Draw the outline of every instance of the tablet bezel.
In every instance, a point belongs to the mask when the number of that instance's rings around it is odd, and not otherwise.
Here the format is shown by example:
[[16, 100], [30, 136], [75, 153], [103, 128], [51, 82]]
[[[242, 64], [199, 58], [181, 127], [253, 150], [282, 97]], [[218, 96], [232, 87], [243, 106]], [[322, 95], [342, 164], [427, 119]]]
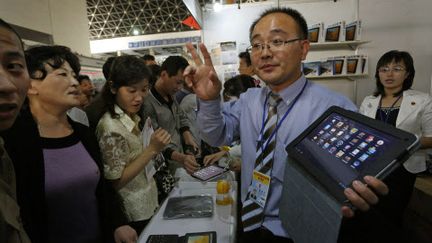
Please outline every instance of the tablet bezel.
[[304, 139], [324, 120], [333, 113], [336, 113], [356, 122], [392, 136], [398, 138], [398, 142], [373, 164], [371, 164], [360, 173], [358, 175], [354, 180], [363, 180], [364, 175], [371, 175], [381, 179], [383, 179], [406, 160], [409, 156], [411, 154], [416, 151], [419, 146], [419, 139], [414, 135], [396, 128], [381, 121], [370, 118], [355, 112], [349, 111], [336, 106], [332, 106], [326, 111], [303, 132], [286, 147], [287, 152], [289, 157], [299, 164], [327, 189], [330, 194], [342, 203], [346, 201], [346, 197], [344, 194], [344, 188], [334, 179], [320, 168], [306, 158], [294, 148]]

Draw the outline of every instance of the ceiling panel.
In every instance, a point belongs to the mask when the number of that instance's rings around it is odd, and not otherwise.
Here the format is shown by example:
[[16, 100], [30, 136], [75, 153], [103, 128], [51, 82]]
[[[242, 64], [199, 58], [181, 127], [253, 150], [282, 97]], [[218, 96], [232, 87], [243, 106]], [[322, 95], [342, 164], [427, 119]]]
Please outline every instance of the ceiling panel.
[[129, 36], [134, 35], [164, 33], [182, 31], [190, 31], [192, 28], [181, 23], [186, 18], [191, 15], [182, 0], [87, 0], [87, 15], [89, 20], [90, 40]]

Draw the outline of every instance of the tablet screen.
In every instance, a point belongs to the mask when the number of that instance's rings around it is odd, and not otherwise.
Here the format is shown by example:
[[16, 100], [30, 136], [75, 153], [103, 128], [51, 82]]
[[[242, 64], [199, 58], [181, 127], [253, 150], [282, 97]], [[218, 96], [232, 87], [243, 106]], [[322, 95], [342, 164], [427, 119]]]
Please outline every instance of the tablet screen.
[[367, 126], [336, 113], [332, 113], [325, 119], [297, 144], [294, 148], [298, 153], [305, 157], [318, 168], [324, 171], [343, 188], [348, 187], [351, 183], [356, 178], [371, 165], [379, 159], [382, 154], [392, 148], [398, 139], [391, 135]]

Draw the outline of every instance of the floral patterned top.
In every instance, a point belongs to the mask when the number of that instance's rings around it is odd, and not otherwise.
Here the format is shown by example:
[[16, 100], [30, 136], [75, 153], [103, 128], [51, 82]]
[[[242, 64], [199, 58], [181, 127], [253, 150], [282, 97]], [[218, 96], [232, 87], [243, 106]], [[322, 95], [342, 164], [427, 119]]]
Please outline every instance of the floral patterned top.
[[[143, 140], [138, 125], [140, 118], [136, 115], [132, 118], [125, 114], [121, 108], [115, 105], [115, 112], [120, 116], [117, 118], [112, 118], [109, 112], [105, 113], [99, 122], [96, 129], [96, 133], [102, 154], [104, 166], [105, 177], [110, 180], [115, 180], [120, 178], [124, 169], [128, 164], [139, 156], [143, 151]], [[158, 206], [157, 189], [154, 178], [147, 178], [144, 170], [122, 188], [118, 191], [123, 199], [127, 217], [131, 221], [136, 221], [145, 220], [151, 218]]]

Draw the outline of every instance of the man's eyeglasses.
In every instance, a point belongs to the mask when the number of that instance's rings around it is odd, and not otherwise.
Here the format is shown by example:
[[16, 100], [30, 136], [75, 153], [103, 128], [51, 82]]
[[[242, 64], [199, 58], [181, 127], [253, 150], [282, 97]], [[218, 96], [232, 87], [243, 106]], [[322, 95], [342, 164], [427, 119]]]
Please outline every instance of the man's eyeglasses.
[[296, 41], [303, 40], [299, 38], [295, 38], [295, 39], [288, 40], [284, 40], [276, 39], [272, 40], [267, 43], [260, 43], [258, 42], [252, 43], [252, 45], [246, 49], [251, 54], [256, 54], [261, 53], [264, 49], [266, 46], [269, 50], [273, 51], [277, 51], [280, 50], [288, 44], [292, 43]]
[[406, 70], [404, 67], [398, 66], [396, 66], [391, 68], [389, 67], [381, 67], [377, 70], [381, 73], [389, 73], [391, 71], [394, 73], [400, 73]]

